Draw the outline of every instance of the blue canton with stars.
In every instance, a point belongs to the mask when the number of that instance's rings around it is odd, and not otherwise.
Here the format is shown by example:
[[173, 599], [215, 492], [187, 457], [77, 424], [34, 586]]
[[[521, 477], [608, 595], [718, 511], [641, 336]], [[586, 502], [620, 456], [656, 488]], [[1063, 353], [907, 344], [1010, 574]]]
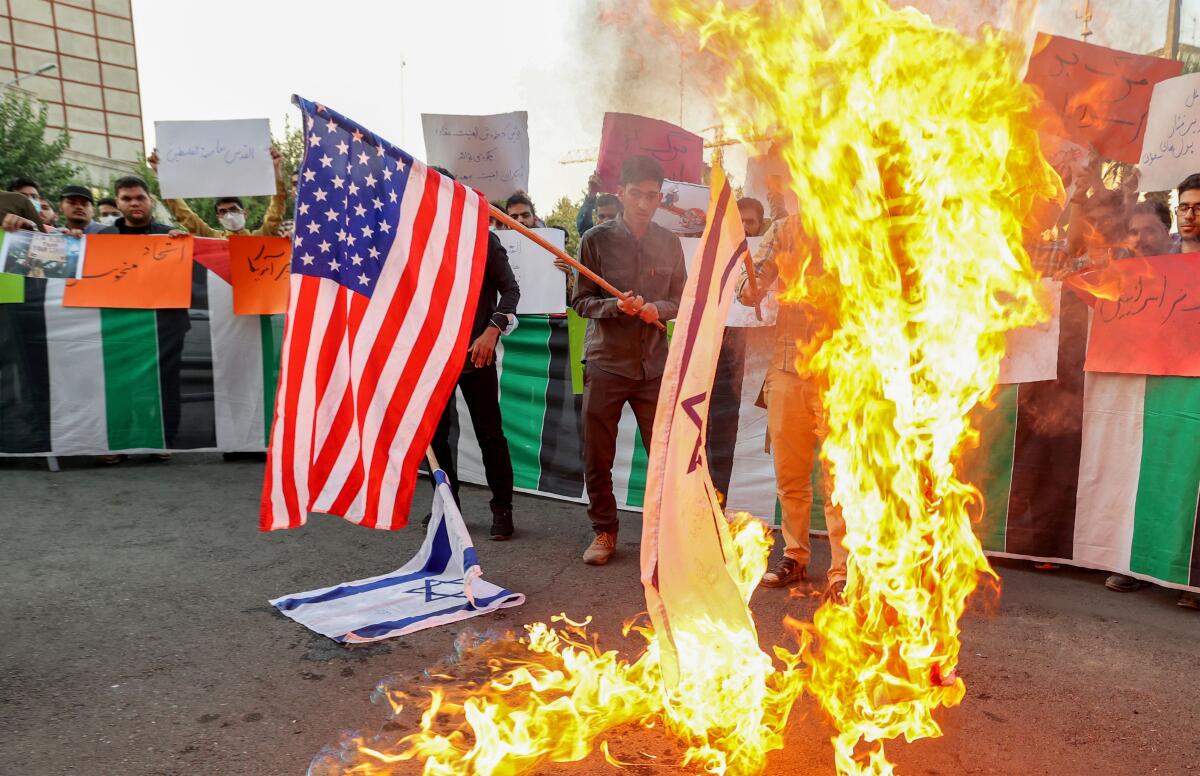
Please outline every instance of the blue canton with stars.
[[398, 231], [401, 205], [414, 158], [329, 108], [297, 97], [292, 98], [304, 114], [306, 150], [297, 190], [292, 273], [334, 280], [349, 290], [370, 297], [374, 292], [382, 267]]

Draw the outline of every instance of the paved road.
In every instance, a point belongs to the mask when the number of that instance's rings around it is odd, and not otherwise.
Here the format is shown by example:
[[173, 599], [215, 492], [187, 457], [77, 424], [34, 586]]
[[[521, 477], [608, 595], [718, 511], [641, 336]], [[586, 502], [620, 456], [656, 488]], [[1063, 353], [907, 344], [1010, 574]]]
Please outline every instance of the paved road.
[[[414, 675], [452, 654], [456, 631], [446, 627], [356, 650], [339, 647], [273, 612], [267, 598], [388, 571], [413, 555], [421, 532], [377, 533], [322, 516], [300, 531], [260, 535], [255, 522], [261, 464], [223, 462], [215, 455], [185, 455], [168, 465], [134, 462], [101, 471], [80, 460], [51, 475], [33, 461], [1, 460], [0, 563], [0, 773], [46, 776], [59, 774], [268, 776], [304, 773], [312, 757], [344, 729], [378, 730], [386, 718], [369, 696], [381, 677]], [[1174, 607], [1174, 595], [1155, 588], [1121, 596], [1104, 590], [1102, 573], [1078, 571], [1034, 572], [1026, 563], [1001, 566], [1004, 594], [976, 599], [964, 624], [963, 672], [970, 688], [964, 706], [940, 714], [947, 735], [943, 739], [889, 746], [902, 774], [1183, 774], [1200, 770], [1200, 615]], [[607, 568], [586, 568], [577, 558], [590, 537], [582, 509], [574, 505], [523, 497], [517, 502], [518, 540], [504, 546], [480, 541], [480, 554], [489, 578], [528, 594], [526, 606], [466, 623], [467, 628], [510, 628], [557, 613], [595, 614], [605, 644], [619, 645], [618, 625], [643, 607], [637, 573], [638, 518], [627, 516], [618, 559]], [[809, 702], [801, 702], [788, 733], [789, 747], [770, 762], [771, 775], [832, 773], [829, 729]], [[765, 642], [779, 637], [783, 614], [811, 615], [811, 603], [760, 590], [753, 603]], [[618, 756], [672, 749], [654, 734], [628, 733], [612, 742]], [[464, 490], [466, 519], [478, 536], [486, 531], [486, 496], [474, 488]], [[612, 772], [598, 756], [580, 764], [542, 768], [541, 774]], [[423, 490], [414, 511], [424, 515], [429, 495]], [[819, 541], [816, 564], [823, 568], [828, 553]]]

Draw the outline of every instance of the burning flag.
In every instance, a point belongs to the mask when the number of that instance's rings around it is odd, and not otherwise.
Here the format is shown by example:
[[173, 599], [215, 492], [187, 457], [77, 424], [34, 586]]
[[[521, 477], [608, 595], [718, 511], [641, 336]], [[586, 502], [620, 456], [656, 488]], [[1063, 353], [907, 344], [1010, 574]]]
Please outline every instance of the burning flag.
[[914, 9], [894, 10], [883, 0], [801, 1], [785, 10], [773, 3], [716, 4], [694, 0], [658, 0], [655, 5], [687, 34], [693, 34], [726, 88], [720, 104], [724, 119], [745, 136], [772, 133], [791, 172], [805, 230], [818, 242], [825, 269], [837, 279], [836, 293], [826, 294], [800, 279], [785, 290], [785, 298], [818, 304], [834, 323], [832, 334], [804, 363], [829, 384], [824, 398], [829, 429], [822, 451], [835, 480], [834, 498], [844, 511], [849, 568], [846, 606], [826, 605], [815, 615], [816, 646], [805, 655], [812, 670], [806, 684], [839, 730], [833, 744], [839, 773], [891, 773], [880, 742], [901, 735], [908, 740], [940, 734], [933, 710], [961, 702], [966, 688], [957, 675], [959, 618], [980, 574], [992, 574], [970, 526], [982, 497], [955, 472], [963, 451], [978, 438], [967, 415], [996, 385], [1006, 330], [1038, 322], [1047, 315], [1038, 280], [1021, 245], [1023, 222], [1037, 199], [1055, 196], [1059, 183], [1041, 154], [1032, 116], [1037, 96], [1019, 79], [1020, 44], [992, 30], [975, 40], [936, 26]]

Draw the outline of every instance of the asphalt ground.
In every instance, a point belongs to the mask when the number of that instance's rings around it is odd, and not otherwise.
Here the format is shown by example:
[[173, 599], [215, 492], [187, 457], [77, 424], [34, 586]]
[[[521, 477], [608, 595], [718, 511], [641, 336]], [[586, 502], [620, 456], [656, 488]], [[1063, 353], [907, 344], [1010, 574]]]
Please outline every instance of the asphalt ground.
[[[592, 617], [604, 645], [634, 651], [638, 642], [620, 637], [620, 623], [644, 609], [637, 568], [638, 515], [625, 515], [617, 558], [603, 569], [584, 566], [579, 558], [591, 535], [579, 505], [522, 496], [516, 502], [517, 539], [504, 545], [488, 542], [486, 491], [464, 487], [464, 512], [488, 579], [528, 595], [525, 606], [369, 646], [344, 648], [273, 612], [268, 598], [386, 572], [412, 557], [422, 538], [420, 528], [386, 534], [318, 515], [304, 529], [260, 535], [255, 521], [263, 465], [224, 462], [216, 455], [190, 454], [163, 465], [136, 461], [103, 470], [84, 459], [65, 460], [63, 472], [50, 474], [39, 460], [0, 458], [0, 774], [28, 775], [304, 774], [316, 754], [350, 730], [403, 732], [370, 697], [383, 677], [416, 683], [427, 669], [446, 664], [462, 631], [509, 631], [559, 613]], [[963, 623], [962, 671], [969, 690], [962, 706], [939, 713], [945, 737], [887, 747], [901, 774], [1184, 774], [1200, 770], [1200, 614], [1175, 607], [1175, 594], [1155, 587], [1123, 595], [1105, 590], [1102, 573], [1082, 570], [1036, 571], [1027, 563], [999, 563], [1003, 593], [977, 595]], [[768, 774], [832, 774], [831, 729], [808, 698], [798, 704], [787, 732], [787, 748], [771, 757]], [[679, 748], [656, 732], [625, 730], [611, 736], [612, 752], [639, 775], [682, 771], [663, 765]], [[785, 614], [810, 618], [816, 600], [760, 589], [752, 602], [764, 645], [786, 642], [780, 623]], [[597, 774], [615, 771], [596, 753], [582, 763], [543, 766], [538, 774]], [[828, 560], [827, 544], [817, 540], [813, 570], [820, 576]], [[421, 487], [413, 514], [426, 513], [430, 492]]]

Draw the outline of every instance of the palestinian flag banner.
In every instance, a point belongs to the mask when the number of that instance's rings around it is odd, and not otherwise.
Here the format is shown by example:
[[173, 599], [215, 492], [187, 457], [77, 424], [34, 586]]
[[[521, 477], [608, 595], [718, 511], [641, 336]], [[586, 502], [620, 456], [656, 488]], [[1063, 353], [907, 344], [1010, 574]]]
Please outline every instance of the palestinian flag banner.
[[225, 278], [197, 260], [194, 267], [191, 310], [141, 310], [62, 307], [65, 280], [25, 279], [24, 303], [0, 304], [0, 455], [74, 455], [181, 450], [258, 451], [264, 450], [277, 378], [283, 316], [234, 316], [227, 260]]

